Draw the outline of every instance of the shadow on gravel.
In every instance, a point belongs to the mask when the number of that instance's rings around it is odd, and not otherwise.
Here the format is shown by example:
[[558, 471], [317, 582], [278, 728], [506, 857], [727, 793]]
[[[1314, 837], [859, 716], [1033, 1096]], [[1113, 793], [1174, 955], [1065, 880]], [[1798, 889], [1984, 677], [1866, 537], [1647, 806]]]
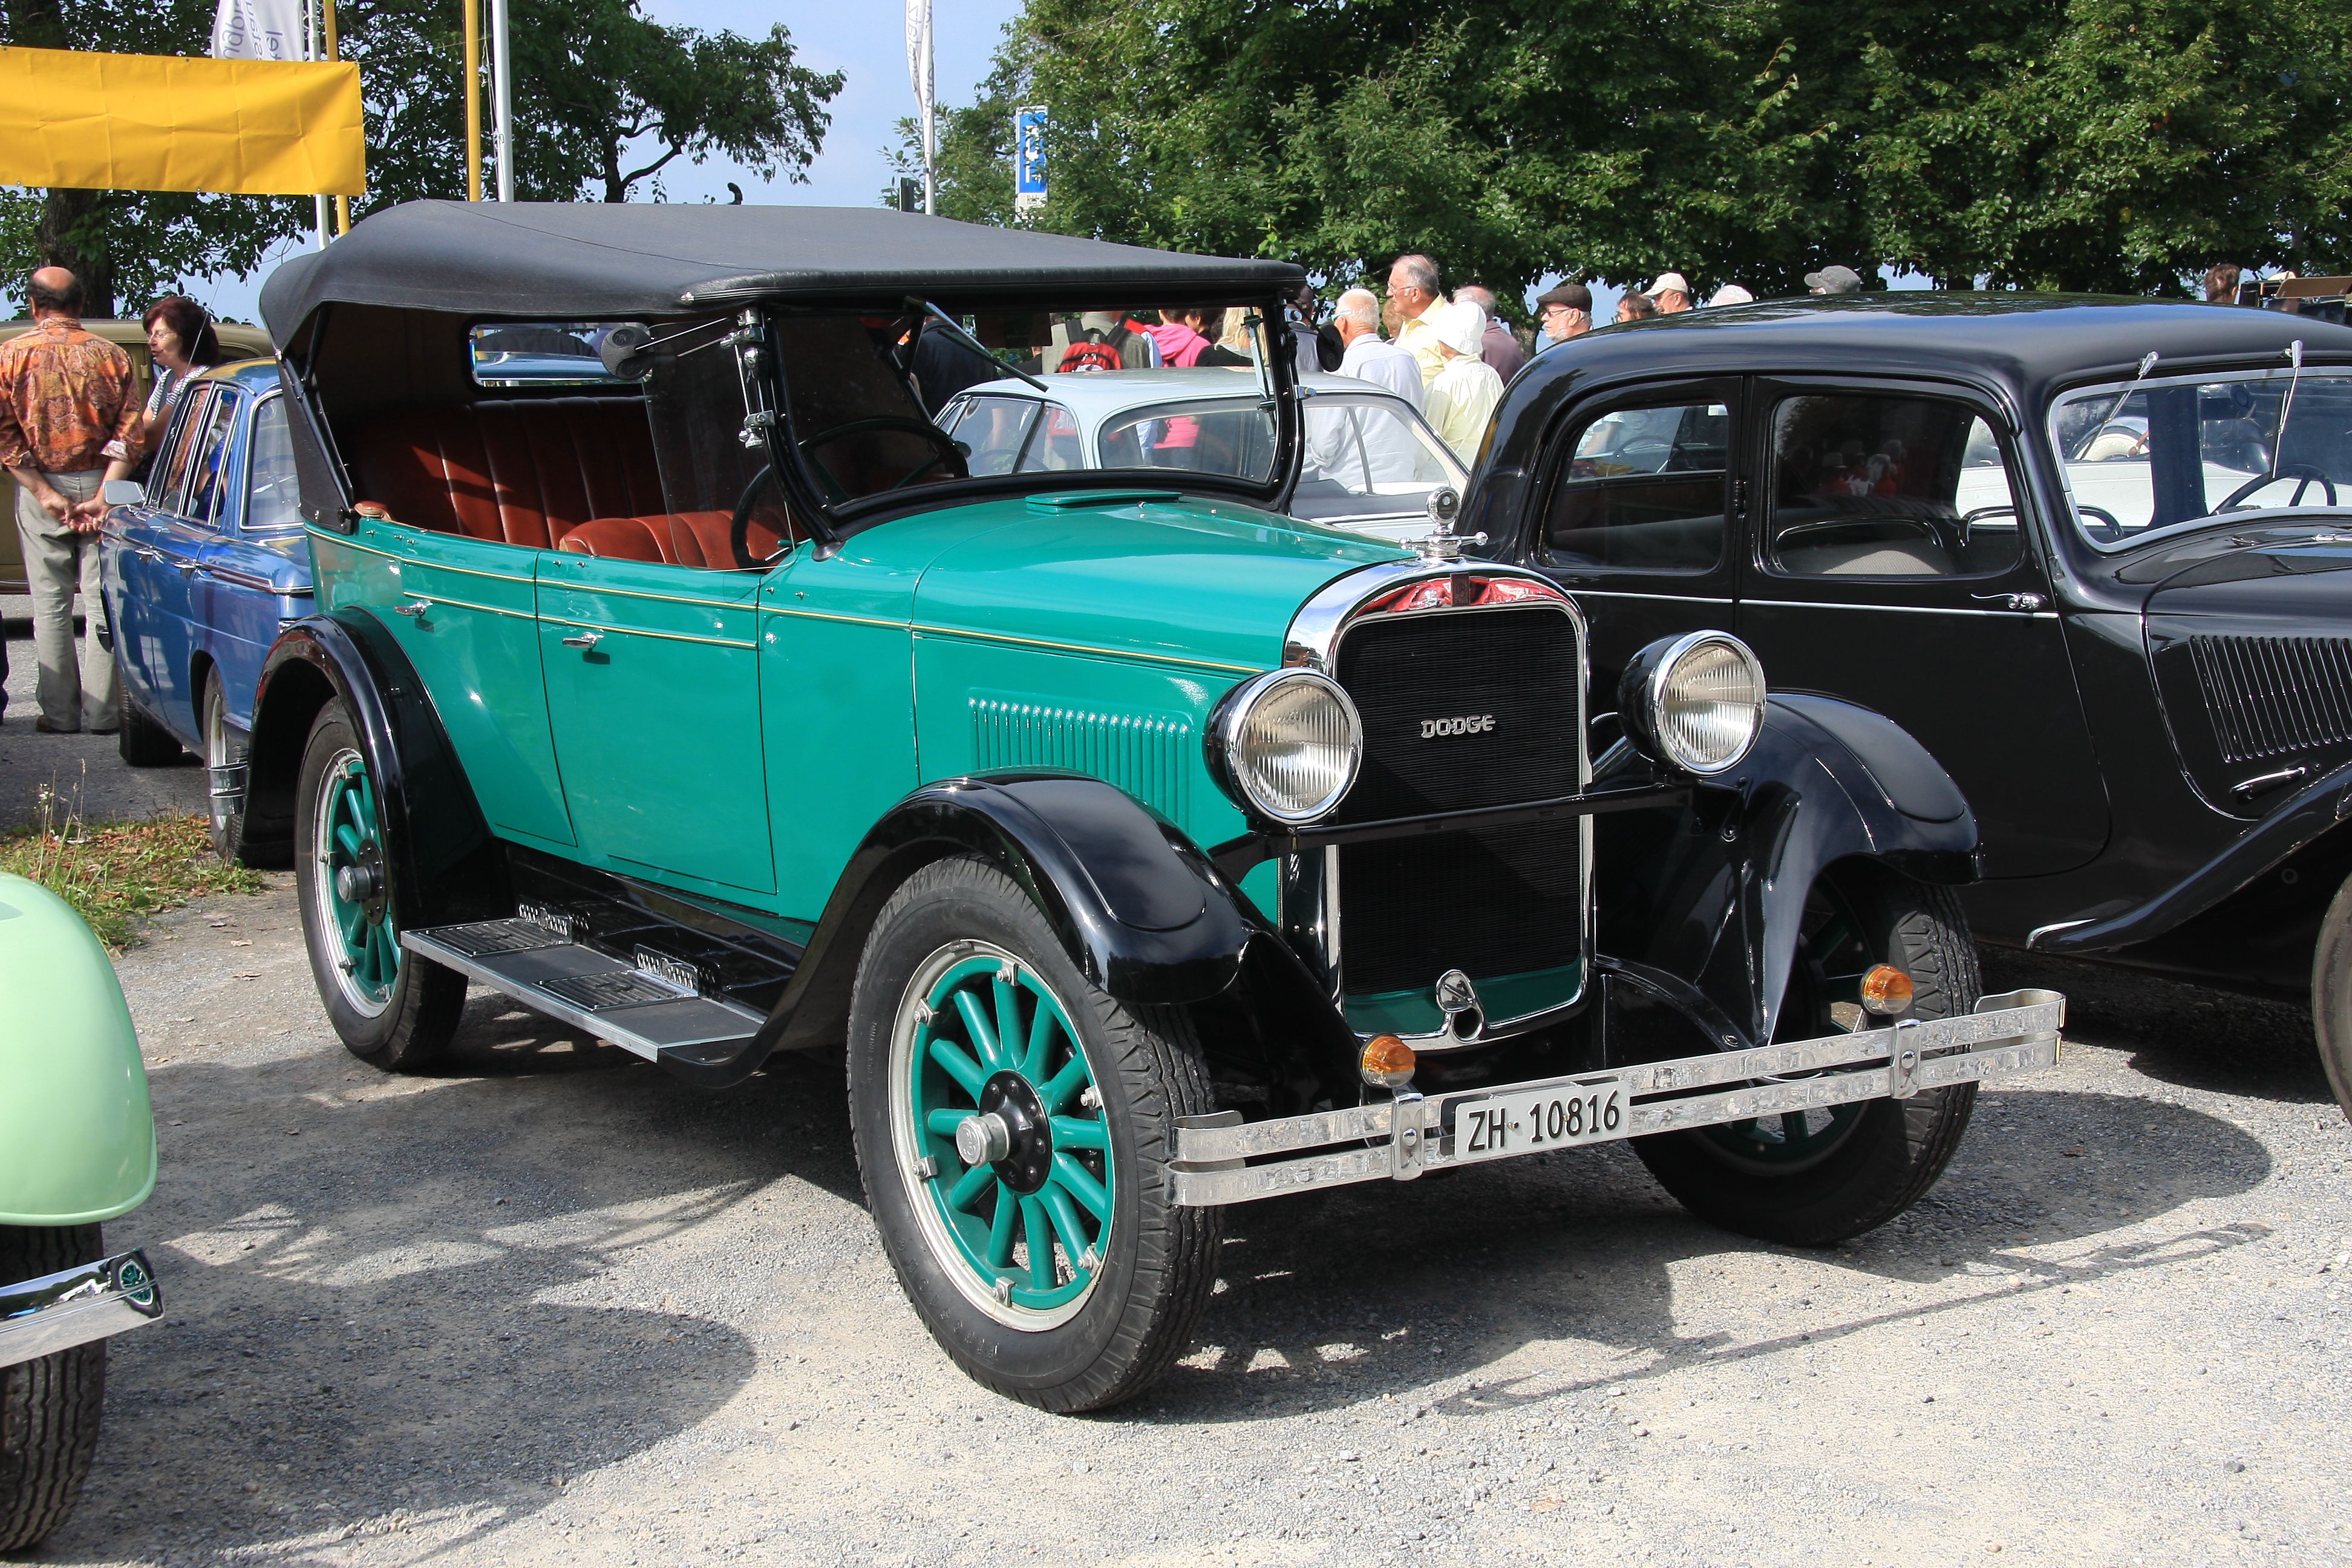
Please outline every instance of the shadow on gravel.
[[[505, 1027], [494, 1015], [468, 1018], [460, 1065], [475, 1078], [392, 1079], [324, 1053], [245, 1068], [163, 1066], [152, 1074], [166, 1141], [164, 1185], [148, 1206], [110, 1227], [110, 1241], [146, 1247], [167, 1290], [166, 1325], [121, 1338], [112, 1348], [108, 1421], [82, 1509], [31, 1561], [215, 1561], [231, 1554], [299, 1558], [354, 1533], [379, 1536], [425, 1528], [477, 1542], [546, 1505], [563, 1479], [640, 1452], [706, 1420], [753, 1376], [758, 1352], [743, 1335], [695, 1314], [716, 1285], [625, 1293], [614, 1280], [649, 1278], [639, 1258], [790, 1176], [859, 1201], [836, 1068], [796, 1057], [725, 1097], [695, 1091], [630, 1058], [614, 1071], [579, 1072], [568, 1041]], [[786, 1259], [746, 1258], [744, 1289]]]
[[[1927, 1319], [1994, 1291], [2028, 1296], [2137, 1270], [2166, 1268], [2264, 1237], [2263, 1226], [2176, 1226], [2160, 1237], [2100, 1237], [2159, 1217], [2198, 1199], [2242, 1194], [2266, 1179], [2272, 1161], [2257, 1140], [2225, 1121], [2180, 1106], [2095, 1092], [2032, 1089], [1979, 1097], [1975, 1122], [1944, 1180], [1918, 1205], [1874, 1234], [1815, 1253], [1745, 1239], [1696, 1222], [1655, 1186], [1629, 1148], [1577, 1151], [1393, 1184], [1267, 1201], [1229, 1212], [1222, 1291], [1200, 1330], [1213, 1361], [1181, 1365], [1145, 1406], [1153, 1415], [1209, 1422], [1360, 1404], [1389, 1393], [1424, 1401], [1429, 1382], [1475, 1372], [1537, 1341], [1585, 1340], [1618, 1352], [1610, 1371], [1580, 1384], [1548, 1377], [1523, 1394], [1499, 1384], [1455, 1396], [1487, 1403], [1559, 1398], [1711, 1360], [1832, 1341], [1898, 1319]], [[1766, 1286], [1755, 1302], [1756, 1321], [1732, 1335], [1689, 1336], [1673, 1308], [1674, 1274], [1757, 1253], [1847, 1272], [1846, 1280]], [[1947, 1287], [1946, 1305], [1882, 1306], [1873, 1280]], [[1853, 1295], [1871, 1304], [1842, 1316], [1815, 1310], [1811, 1294]], [[2025, 1251], [2065, 1244], [2063, 1262]]]
[[2060, 990], [2069, 997], [2067, 1034], [2093, 1045], [2129, 1040], [2134, 1068], [2158, 1080], [2189, 1089], [2300, 1104], [2332, 1104], [2307, 1005], [2241, 995], [2108, 966], [1989, 948], [1982, 950], [1986, 984], [1991, 992], [2034, 984]]

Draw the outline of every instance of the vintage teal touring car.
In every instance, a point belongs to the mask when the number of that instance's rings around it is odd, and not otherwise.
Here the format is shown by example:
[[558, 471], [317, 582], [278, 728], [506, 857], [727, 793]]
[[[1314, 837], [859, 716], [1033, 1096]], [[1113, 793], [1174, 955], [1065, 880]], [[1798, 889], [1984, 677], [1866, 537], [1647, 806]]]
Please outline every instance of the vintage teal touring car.
[[866, 210], [430, 204], [392, 209], [273, 274], [262, 303], [282, 358], [319, 603], [270, 652], [247, 755], [217, 776], [244, 806], [248, 856], [291, 858], [320, 995], [350, 1049], [391, 1071], [427, 1063], [449, 1042], [470, 980], [714, 1087], [742, 1080], [776, 1049], [846, 1048], [852, 1127], [875, 1222], [908, 1295], [940, 1344], [983, 1384], [1055, 1411], [1106, 1406], [1143, 1388], [1181, 1353], [1213, 1286], [1224, 1205], [1633, 1135], [1652, 1169], [1693, 1210], [1747, 1234], [1821, 1244], [1884, 1222], [1936, 1180], [1966, 1125], [1977, 1079], [2052, 1063], [2063, 1003], [2044, 992], [1985, 998], [1951, 888], [1973, 875], [1976, 828], [1948, 777], [1895, 725], [1846, 703], [1776, 695], [1735, 638], [1706, 633], [1645, 649], [1617, 692], [1589, 693], [1582, 615], [1539, 574], [1464, 560], [1442, 497], [1429, 538], [1403, 549], [1279, 516], [1301, 468], [1301, 415], [1286, 353], [1255, 354], [1256, 424], [1167, 410], [1134, 427], [1130, 466], [986, 475], [933, 419], [961, 389], [1009, 374], [1091, 312], [1239, 307], [1276, 324], [1298, 270]]

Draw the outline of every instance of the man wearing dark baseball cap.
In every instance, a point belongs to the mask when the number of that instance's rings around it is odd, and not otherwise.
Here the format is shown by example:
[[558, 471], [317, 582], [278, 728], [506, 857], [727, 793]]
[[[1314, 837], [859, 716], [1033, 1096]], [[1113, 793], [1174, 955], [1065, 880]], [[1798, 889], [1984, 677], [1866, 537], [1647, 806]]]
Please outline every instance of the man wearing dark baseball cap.
[[1817, 295], [1839, 295], [1860, 293], [1863, 289], [1863, 279], [1853, 269], [1842, 265], [1831, 265], [1818, 271], [1806, 274], [1804, 280], [1811, 293]]

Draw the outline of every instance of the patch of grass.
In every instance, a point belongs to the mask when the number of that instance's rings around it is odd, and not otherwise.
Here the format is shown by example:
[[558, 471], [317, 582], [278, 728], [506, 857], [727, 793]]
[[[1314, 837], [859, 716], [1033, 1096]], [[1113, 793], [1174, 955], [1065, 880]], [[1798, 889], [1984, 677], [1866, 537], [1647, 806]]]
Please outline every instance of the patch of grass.
[[70, 903], [111, 950], [131, 946], [140, 919], [185, 904], [191, 899], [220, 893], [258, 893], [264, 887], [261, 878], [249, 868], [222, 862], [212, 851], [205, 817], [177, 813], [146, 820], [85, 824], [69, 813], [58, 823], [56, 796], [43, 789], [41, 821], [32, 827], [0, 835], [0, 868], [43, 885]]

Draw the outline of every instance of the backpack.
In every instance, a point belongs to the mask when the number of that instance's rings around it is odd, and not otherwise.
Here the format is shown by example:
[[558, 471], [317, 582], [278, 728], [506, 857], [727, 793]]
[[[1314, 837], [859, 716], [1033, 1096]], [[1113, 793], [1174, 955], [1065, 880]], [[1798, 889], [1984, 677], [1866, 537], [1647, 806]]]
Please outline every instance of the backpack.
[[1071, 342], [1056, 369], [1061, 374], [1118, 371], [1124, 367], [1118, 349], [1108, 343], [1097, 341], [1090, 336]]

